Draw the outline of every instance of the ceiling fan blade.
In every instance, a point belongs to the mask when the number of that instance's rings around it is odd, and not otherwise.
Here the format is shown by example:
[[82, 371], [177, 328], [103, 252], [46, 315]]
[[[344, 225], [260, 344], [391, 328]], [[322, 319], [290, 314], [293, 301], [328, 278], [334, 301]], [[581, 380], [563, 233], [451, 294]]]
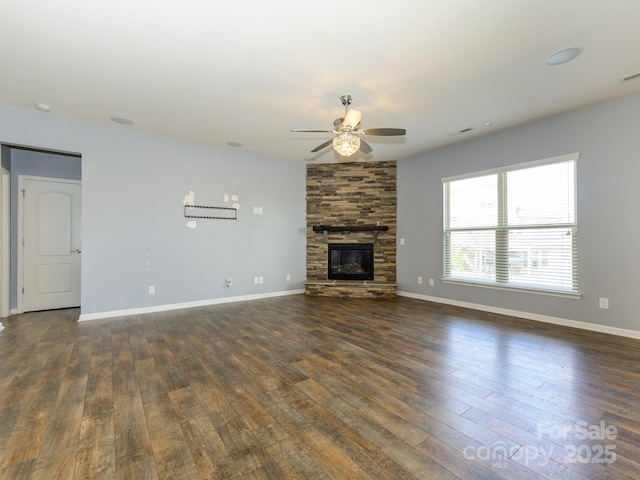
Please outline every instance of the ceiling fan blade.
[[366, 129], [357, 131], [361, 134], [380, 136], [399, 136], [406, 135], [406, 129], [394, 128], [374, 128], [370, 129]]
[[359, 123], [360, 123], [361, 117], [361, 112], [356, 110], [349, 110], [345, 116], [343, 121], [344, 125], [350, 125], [354, 130]]
[[335, 131], [325, 130], [319, 130], [299, 129], [292, 129], [291, 132], [301, 133], [302, 132], [322, 133], [336, 133]]
[[311, 149], [311, 153], [314, 153], [319, 151], [332, 144], [333, 140], [334, 139], [331, 139], [318, 146], [312, 150]]
[[361, 139], [360, 140], [360, 151], [365, 154], [371, 153], [373, 151], [371, 147], [368, 143]]

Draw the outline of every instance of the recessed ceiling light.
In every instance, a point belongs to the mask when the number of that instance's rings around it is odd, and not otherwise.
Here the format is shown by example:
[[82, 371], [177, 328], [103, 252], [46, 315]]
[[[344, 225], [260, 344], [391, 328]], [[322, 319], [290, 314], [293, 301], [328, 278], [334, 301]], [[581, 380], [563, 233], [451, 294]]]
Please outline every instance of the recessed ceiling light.
[[574, 59], [582, 53], [582, 48], [578, 47], [569, 47], [556, 52], [549, 56], [546, 60], [546, 64], [553, 66], [563, 64], [568, 62]]
[[233, 147], [241, 147], [244, 145], [240, 142], [236, 141], [231, 141], [227, 142], [227, 145]]
[[132, 125], [135, 123], [131, 120], [123, 117], [112, 117], [109, 119], [114, 122], [121, 125]]
[[49, 113], [51, 110], [50, 106], [44, 103], [36, 103], [35, 106], [36, 109], [41, 112], [45, 113]]

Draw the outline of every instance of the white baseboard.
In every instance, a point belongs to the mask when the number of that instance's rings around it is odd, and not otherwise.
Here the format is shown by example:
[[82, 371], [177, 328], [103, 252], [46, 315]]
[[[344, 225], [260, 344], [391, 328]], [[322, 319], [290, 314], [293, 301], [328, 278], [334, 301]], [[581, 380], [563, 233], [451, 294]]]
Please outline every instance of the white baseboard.
[[516, 317], [558, 325], [576, 328], [631, 338], [640, 339], [640, 331], [631, 330], [591, 323], [525, 312], [460, 301], [405, 292], [398, 291], [397, 295], [416, 299], [466, 308]]
[[135, 315], [168, 311], [173, 310], [197, 307], [236, 302], [240, 302], [267, 298], [300, 294], [304, 294], [305, 289], [286, 291], [231, 297], [212, 299], [197, 301], [137, 308], [86, 314], [81, 314], [78, 321], [84, 321]]

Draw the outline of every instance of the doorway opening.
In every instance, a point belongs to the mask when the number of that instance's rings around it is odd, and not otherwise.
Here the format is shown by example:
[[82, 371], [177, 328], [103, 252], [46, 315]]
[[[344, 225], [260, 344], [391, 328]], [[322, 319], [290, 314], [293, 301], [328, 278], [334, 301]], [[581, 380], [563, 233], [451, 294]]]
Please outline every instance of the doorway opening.
[[[80, 306], [80, 261], [81, 245], [80, 198], [82, 174], [81, 155], [73, 153], [54, 151], [22, 146], [3, 144], [1, 148], [2, 172], [9, 184], [8, 206], [3, 204], [3, 209], [7, 210], [7, 229], [2, 234], [2, 254], [7, 261], [0, 261], [0, 268], [2, 272], [2, 316], [36, 310], [45, 310]], [[62, 293], [68, 298], [64, 301], [59, 300]], [[35, 253], [36, 259], [24, 257]], [[38, 218], [33, 217], [34, 212], [38, 213]], [[38, 300], [34, 303], [33, 294]]]

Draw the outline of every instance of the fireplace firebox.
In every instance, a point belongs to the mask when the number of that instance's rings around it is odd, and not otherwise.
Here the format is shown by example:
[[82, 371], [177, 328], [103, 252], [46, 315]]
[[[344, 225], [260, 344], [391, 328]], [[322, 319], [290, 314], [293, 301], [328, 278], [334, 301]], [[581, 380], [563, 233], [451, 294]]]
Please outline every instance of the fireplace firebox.
[[369, 243], [333, 243], [328, 245], [328, 278], [342, 280], [374, 280], [374, 255], [373, 244]]

